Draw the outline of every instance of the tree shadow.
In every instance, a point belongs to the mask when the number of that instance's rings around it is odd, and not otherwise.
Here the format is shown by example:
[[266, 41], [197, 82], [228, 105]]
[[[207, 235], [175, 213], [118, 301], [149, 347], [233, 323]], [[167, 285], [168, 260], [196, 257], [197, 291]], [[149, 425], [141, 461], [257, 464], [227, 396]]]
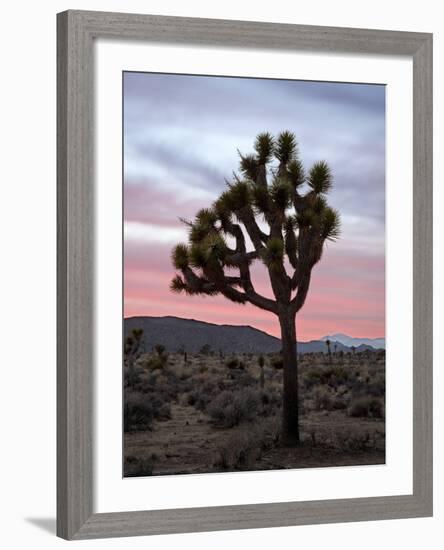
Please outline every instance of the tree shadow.
[[34, 525], [42, 530], [54, 535], [56, 534], [56, 518], [25, 518], [25, 521]]

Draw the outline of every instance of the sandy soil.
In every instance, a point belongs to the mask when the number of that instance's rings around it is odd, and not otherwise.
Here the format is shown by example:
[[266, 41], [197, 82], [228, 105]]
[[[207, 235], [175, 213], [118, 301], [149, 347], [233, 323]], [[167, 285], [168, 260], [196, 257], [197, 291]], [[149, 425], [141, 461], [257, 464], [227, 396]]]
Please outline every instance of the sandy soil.
[[[172, 404], [170, 420], [156, 421], [151, 431], [126, 433], [124, 442], [125, 456], [140, 459], [152, 458], [152, 475], [195, 473], [225, 471], [218, 463], [219, 449], [231, 439], [235, 433], [249, 428], [245, 426], [228, 429], [217, 429], [209, 423], [205, 414], [190, 406]], [[385, 454], [383, 450], [368, 449], [344, 450], [329, 444], [329, 438], [340, 429], [346, 434], [357, 430], [357, 419], [349, 418], [337, 411], [325, 412], [312, 412], [300, 421], [303, 443], [300, 447], [289, 447], [279, 446], [263, 451], [248, 470], [279, 469], [284, 463], [286, 468], [297, 468], [381, 464], [385, 463]], [[384, 430], [384, 422], [370, 419], [359, 419], [359, 433], [368, 433], [370, 438]]]

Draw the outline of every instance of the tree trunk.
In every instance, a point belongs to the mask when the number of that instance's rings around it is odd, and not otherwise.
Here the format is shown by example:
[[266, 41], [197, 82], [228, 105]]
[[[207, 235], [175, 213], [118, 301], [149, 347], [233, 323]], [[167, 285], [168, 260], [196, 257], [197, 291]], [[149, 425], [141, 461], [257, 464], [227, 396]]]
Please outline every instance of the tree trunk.
[[298, 444], [300, 440], [299, 430], [298, 391], [298, 373], [295, 324], [295, 315], [291, 313], [279, 314], [279, 318], [281, 329], [282, 352], [283, 362], [283, 434], [284, 442], [290, 444]]

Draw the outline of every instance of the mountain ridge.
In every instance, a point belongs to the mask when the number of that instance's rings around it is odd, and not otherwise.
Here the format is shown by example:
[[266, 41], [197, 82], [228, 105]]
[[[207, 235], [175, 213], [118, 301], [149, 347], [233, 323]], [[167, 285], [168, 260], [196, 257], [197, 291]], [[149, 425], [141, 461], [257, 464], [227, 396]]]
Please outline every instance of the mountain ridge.
[[[144, 332], [143, 338], [145, 349], [148, 351], [158, 344], [164, 345], [167, 351], [176, 352], [182, 349], [191, 353], [197, 353], [207, 344], [212, 350], [227, 353], [270, 353], [279, 352], [281, 348], [280, 339], [250, 325], [241, 325], [219, 324], [193, 319], [170, 316], [155, 317], [151, 316], [132, 316], [124, 319], [124, 332], [126, 336], [133, 328], [142, 328]], [[327, 352], [326, 339], [331, 339], [331, 351], [352, 351], [351, 347], [329, 337], [325, 336], [318, 340], [297, 343], [299, 353]], [[379, 349], [365, 343], [354, 345], [356, 352]], [[341, 335], [351, 339], [353, 338], [346, 335]]]
[[376, 338], [356, 337], [352, 337], [343, 333], [336, 333], [331, 335], [327, 335], [320, 338], [320, 340], [324, 341], [328, 340], [340, 342], [345, 345], [349, 347], [353, 346], [356, 347], [363, 344], [368, 345], [377, 349], [381, 348], [385, 349], [385, 338], [383, 337]]

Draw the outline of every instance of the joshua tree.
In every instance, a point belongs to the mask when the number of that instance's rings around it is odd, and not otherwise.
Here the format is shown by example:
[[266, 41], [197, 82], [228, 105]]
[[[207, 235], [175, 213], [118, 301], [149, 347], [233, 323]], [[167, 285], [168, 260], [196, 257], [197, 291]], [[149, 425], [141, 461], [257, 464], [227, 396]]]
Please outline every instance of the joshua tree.
[[[227, 183], [227, 188], [210, 207], [200, 210], [193, 221], [184, 221], [189, 229], [189, 243], [176, 245], [172, 253], [173, 266], [179, 271], [171, 282], [171, 291], [194, 295], [221, 295], [234, 302], [241, 304], [248, 303], [275, 314], [280, 322], [284, 373], [283, 378], [283, 430], [285, 439], [290, 442], [299, 443], [298, 390], [296, 334], [296, 315], [304, 305], [309, 287], [312, 268], [321, 259], [324, 243], [339, 236], [340, 224], [339, 213], [327, 205], [325, 196], [333, 184], [329, 166], [323, 161], [315, 163], [306, 175], [299, 159], [296, 140], [293, 133], [284, 131], [275, 138], [268, 133], [259, 134], [255, 141], [253, 155], [240, 155], [240, 174], [233, 173], [233, 180]], [[267, 269], [274, 300], [259, 294], [255, 289], [251, 277], [250, 266], [256, 259], [264, 263]]]
[[160, 368], [166, 365], [168, 358], [168, 354], [166, 353], [166, 349], [164, 345], [160, 344], [158, 344], [154, 346], [154, 351], [156, 352], [156, 356], [152, 359], [152, 364], [156, 368]]
[[260, 387], [262, 391], [264, 388], [264, 366], [265, 362], [264, 357], [263, 355], [260, 355], [258, 359], [258, 363], [260, 368]]
[[329, 364], [330, 363], [332, 362], [331, 349], [331, 343], [329, 339], [328, 339], [324, 342], [326, 343], [329, 360]]
[[136, 362], [140, 355], [143, 349], [143, 329], [134, 328], [129, 335], [125, 338], [124, 345], [124, 364], [127, 368], [124, 373], [124, 381], [125, 387], [134, 385], [140, 381], [140, 374], [136, 366]]
[[127, 366], [132, 367], [135, 361], [139, 355], [142, 350], [143, 346], [143, 329], [134, 328], [131, 332], [126, 338], [124, 344], [124, 361]]
[[165, 346], [161, 344], [158, 344], [154, 346], [154, 348], [155, 352], [159, 355], [157, 356], [162, 356], [164, 354], [165, 350]]
[[210, 355], [211, 353], [211, 346], [208, 344], [204, 344], [206, 345], [203, 345], [199, 352], [200, 354], [205, 355]]

